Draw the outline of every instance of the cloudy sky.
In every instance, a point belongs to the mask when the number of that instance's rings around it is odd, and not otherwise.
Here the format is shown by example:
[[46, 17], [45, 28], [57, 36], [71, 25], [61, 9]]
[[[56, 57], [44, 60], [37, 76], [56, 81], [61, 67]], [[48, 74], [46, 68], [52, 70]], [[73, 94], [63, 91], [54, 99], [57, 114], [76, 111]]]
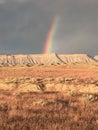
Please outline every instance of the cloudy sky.
[[51, 26], [51, 24], [55, 16], [58, 16], [59, 18], [56, 32], [55, 32], [52, 51], [58, 53], [86, 53], [90, 55], [94, 55], [98, 54], [98, 0], [0, 0], [0, 54], [4, 54], [5, 53], [9, 54], [14, 53], [42, 53], [44, 49], [46, 38], [48, 33]]

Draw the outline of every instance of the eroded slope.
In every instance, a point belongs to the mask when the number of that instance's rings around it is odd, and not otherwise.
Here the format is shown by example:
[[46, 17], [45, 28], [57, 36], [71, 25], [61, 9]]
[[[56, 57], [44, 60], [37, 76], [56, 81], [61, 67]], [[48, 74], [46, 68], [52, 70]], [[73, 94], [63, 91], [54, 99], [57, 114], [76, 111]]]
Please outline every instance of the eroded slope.
[[16, 55], [0, 55], [0, 66], [14, 66], [18, 65], [22, 66], [24, 65], [28, 66], [39, 65], [53, 65], [62, 64], [77, 63], [95, 63], [96, 61], [90, 57], [85, 54], [81, 54], [65, 55], [61, 55], [53, 53], [51, 54], [38, 54], [34, 55], [36, 54], [32, 55], [34, 54], [24, 55], [20, 54]]

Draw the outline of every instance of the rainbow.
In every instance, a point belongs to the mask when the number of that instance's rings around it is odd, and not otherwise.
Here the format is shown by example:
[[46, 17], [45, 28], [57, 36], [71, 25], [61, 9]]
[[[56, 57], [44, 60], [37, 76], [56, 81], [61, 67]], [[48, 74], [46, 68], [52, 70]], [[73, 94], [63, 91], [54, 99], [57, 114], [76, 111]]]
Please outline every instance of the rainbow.
[[52, 49], [52, 44], [53, 46], [55, 32], [56, 32], [59, 19], [58, 15], [57, 17], [56, 15], [55, 18], [54, 18], [48, 33], [45, 44], [44, 51], [43, 52], [44, 54], [51, 53]]

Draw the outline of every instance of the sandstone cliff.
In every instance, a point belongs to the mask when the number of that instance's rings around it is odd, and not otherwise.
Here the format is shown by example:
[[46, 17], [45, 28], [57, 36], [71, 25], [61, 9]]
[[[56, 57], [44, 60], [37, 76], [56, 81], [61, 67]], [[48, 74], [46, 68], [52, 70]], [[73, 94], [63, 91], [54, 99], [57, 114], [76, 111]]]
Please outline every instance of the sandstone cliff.
[[[14, 55], [0, 55], [0, 66], [11, 66], [9, 65], [13, 66], [18, 65], [24, 66], [23, 65], [29, 66], [38, 65], [36, 64], [41, 65], [52, 65], [61, 64], [76, 63], [93, 63], [97, 61], [93, 59], [85, 54], [78, 54], [64, 55], [53, 53], [51, 54], [34, 54], [24, 55], [20, 54]], [[96, 57], [95, 58], [96, 60]]]

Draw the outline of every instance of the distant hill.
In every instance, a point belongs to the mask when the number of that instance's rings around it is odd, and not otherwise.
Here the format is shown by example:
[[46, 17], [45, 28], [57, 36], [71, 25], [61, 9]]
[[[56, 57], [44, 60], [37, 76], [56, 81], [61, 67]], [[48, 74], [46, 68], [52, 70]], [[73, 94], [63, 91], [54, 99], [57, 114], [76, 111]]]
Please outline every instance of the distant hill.
[[23, 66], [24, 65], [28, 66], [39, 65], [53, 65], [62, 64], [77, 63], [93, 63], [97, 61], [85, 54], [72, 54], [68, 55], [68, 54], [63, 55], [61, 54], [52, 53], [50, 54], [30, 54], [26, 55], [25, 53], [25, 55], [21, 54], [13, 55], [0, 55], [0, 66], [14, 66], [19, 65]]

